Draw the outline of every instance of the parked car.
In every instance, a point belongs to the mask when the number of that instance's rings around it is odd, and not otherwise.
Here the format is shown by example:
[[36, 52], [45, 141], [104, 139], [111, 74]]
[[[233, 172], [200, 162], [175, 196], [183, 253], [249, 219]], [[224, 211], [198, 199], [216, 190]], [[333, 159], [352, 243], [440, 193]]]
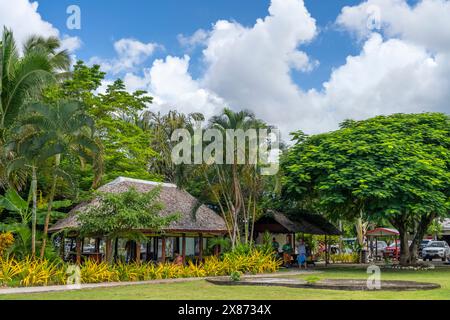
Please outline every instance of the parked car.
[[423, 248], [427, 246], [432, 240], [433, 239], [423, 239], [420, 245], [419, 246], [419, 256], [422, 257], [422, 252]]
[[423, 259], [425, 262], [428, 258], [428, 260], [431, 261], [435, 258], [439, 258], [443, 260], [441, 261], [446, 261], [450, 256], [450, 248], [446, 241], [431, 241], [427, 246], [423, 248], [422, 253]]
[[[384, 249], [384, 256], [387, 257], [392, 258], [399, 257], [400, 255], [400, 249], [401, 245], [400, 244], [400, 240], [396, 240], [396, 241], [392, 243]], [[412, 241], [408, 241], [408, 245], [411, 245]]]

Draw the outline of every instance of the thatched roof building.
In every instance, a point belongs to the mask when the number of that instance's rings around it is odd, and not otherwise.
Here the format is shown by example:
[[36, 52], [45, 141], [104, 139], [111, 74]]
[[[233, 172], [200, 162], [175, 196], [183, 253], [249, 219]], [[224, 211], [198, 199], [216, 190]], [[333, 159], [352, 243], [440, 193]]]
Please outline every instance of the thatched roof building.
[[[99, 192], [112, 193], [119, 193], [128, 191], [130, 188], [134, 188], [139, 192], [147, 192], [160, 185], [161, 189], [159, 199], [164, 205], [164, 209], [159, 213], [163, 216], [167, 216], [175, 213], [181, 213], [181, 218], [174, 222], [162, 230], [166, 233], [187, 234], [221, 235], [227, 232], [225, 221], [215, 212], [204, 205], [199, 205], [197, 199], [185, 191], [177, 188], [174, 184], [160, 183], [142, 180], [120, 177], [98, 189]], [[54, 233], [62, 230], [71, 229], [76, 229], [80, 226], [77, 220], [77, 213], [84, 210], [89, 206], [93, 205], [97, 200], [95, 199], [89, 202], [80, 204], [69, 213], [68, 217], [59, 221], [50, 228], [49, 232]], [[142, 230], [148, 232], [152, 230]]]
[[295, 215], [286, 215], [278, 212], [270, 211], [255, 224], [255, 232], [261, 233], [268, 231], [272, 233], [291, 234], [300, 233], [316, 235], [340, 235], [341, 233], [337, 228], [320, 215], [315, 214], [303, 213]]

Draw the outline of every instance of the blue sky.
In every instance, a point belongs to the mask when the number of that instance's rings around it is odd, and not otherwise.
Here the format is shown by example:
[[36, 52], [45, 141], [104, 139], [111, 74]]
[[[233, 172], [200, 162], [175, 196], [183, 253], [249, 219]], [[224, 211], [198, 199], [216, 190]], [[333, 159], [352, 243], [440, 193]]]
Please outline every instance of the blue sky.
[[[144, 42], [154, 42], [164, 45], [164, 52], [157, 52], [152, 58], [162, 57], [167, 54], [178, 55], [184, 54], [185, 49], [180, 46], [176, 36], [180, 34], [190, 35], [199, 29], [209, 29], [214, 22], [223, 19], [236, 21], [245, 26], [249, 27], [253, 26], [256, 20], [267, 15], [270, 0], [213, 0], [191, 0], [187, 1], [175, 0], [154, 1], [142, 0], [119, 1], [97, 0], [85, 0], [81, 1], [67, 0], [39, 0], [39, 12], [45, 20], [49, 21], [60, 30], [72, 36], [78, 36], [83, 40], [83, 45], [77, 53], [78, 58], [87, 61], [93, 56], [100, 56], [106, 58], [114, 58], [113, 42], [123, 38], [134, 38]], [[321, 32], [315, 41], [303, 47], [304, 52], [321, 62], [313, 72], [307, 74], [293, 73], [293, 79], [307, 89], [312, 88], [320, 88], [323, 82], [327, 80], [333, 67], [343, 64], [347, 56], [358, 52], [359, 44], [351, 39], [350, 35], [339, 30], [333, 25], [343, 6], [358, 4], [359, 0], [305, 0], [306, 5], [312, 16], [316, 19]], [[67, 30], [66, 25], [67, 16], [66, 7], [75, 4], [81, 8], [82, 16], [82, 30]], [[189, 67], [194, 76], [198, 76], [199, 67], [194, 64], [201, 59], [199, 49], [191, 53], [193, 64]]]
[[[155, 99], [151, 109], [163, 112], [174, 109], [184, 113], [203, 112], [207, 117], [216, 114], [226, 106], [235, 110], [250, 109], [258, 117], [280, 128], [286, 134], [300, 129], [308, 133], [318, 133], [336, 129], [341, 121], [349, 118], [358, 120], [391, 113], [449, 112], [450, 82], [450, 0], [151, 0], [108, 1], [104, 0], [0, 0], [0, 24], [12, 28], [18, 41], [24, 41], [28, 35], [35, 33], [47, 36], [58, 36], [74, 57], [89, 64], [98, 63], [108, 74], [101, 90], [118, 77], [123, 78], [129, 90], [146, 89]], [[78, 5], [81, 10], [81, 30], [68, 30], [66, 8], [71, 5]]]

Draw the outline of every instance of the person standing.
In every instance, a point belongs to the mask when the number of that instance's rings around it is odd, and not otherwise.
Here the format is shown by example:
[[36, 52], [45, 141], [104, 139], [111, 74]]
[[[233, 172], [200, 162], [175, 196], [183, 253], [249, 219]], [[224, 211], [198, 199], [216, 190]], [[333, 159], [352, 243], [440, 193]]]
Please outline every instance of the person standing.
[[305, 269], [307, 269], [307, 252], [305, 243], [303, 239], [302, 238], [299, 242], [298, 247], [298, 255], [297, 257], [299, 268], [300, 269], [304, 266]]

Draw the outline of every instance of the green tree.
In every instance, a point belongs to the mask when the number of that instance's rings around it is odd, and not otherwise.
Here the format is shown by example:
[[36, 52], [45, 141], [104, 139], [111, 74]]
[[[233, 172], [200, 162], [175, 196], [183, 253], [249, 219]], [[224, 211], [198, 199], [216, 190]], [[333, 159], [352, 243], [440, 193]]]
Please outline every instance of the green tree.
[[179, 219], [179, 214], [175, 213], [168, 216], [163, 217], [159, 215], [164, 206], [158, 200], [160, 193], [160, 188], [154, 188], [148, 192], [141, 193], [132, 188], [127, 191], [122, 193], [98, 193], [97, 198], [94, 204], [79, 213], [78, 218], [81, 225], [80, 231], [81, 235], [104, 235], [106, 238], [106, 259], [110, 264], [112, 261], [112, 242], [117, 238], [121, 236], [129, 237], [130, 236], [143, 235], [137, 230], [144, 229], [150, 229], [156, 232], [162, 228]]
[[174, 111], [170, 111], [166, 114], [156, 113], [149, 111], [145, 111], [140, 117], [137, 123], [140, 128], [151, 134], [151, 141], [150, 146], [155, 151], [155, 155], [150, 159], [149, 166], [149, 170], [164, 177], [164, 181], [175, 183], [180, 186], [183, 186], [189, 178], [192, 168], [191, 166], [183, 165], [176, 165], [172, 160], [172, 150], [176, 143], [171, 140], [173, 132], [178, 129], [187, 129], [192, 135], [196, 125], [205, 120], [204, 116], [199, 113], [192, 113], [187, 115]]
[[45, 167], [47, 159], [53, 156], [57, 153], [52, 154], [50, 149], [46, 149], [47, 137], [42, 133], [37, 133], [27, 127], [18, 125], [16, 128], [16, 136], [14, 140], [8, 144], [8, 151], [15, 154], [14, 160], [10, 161], [7, 169], [8, 175], [10, 175], [17, 171], [21, 171], [26, 170], [31, 171], [31, 180], [30, 189], [32, 205], [31, 216], [31, 256], [35, 257], [36, 252], [37, 218], [37, 210], [38, 206], [37, 202], [38, 184], [38, 173], [39, 169]]
[[14, 157], [3, 149], [8, 139], [8, 132], [14, 125], [19, 115], [23, 114], [26, 104], [32, 100], [38, 98], [41, 94], [43, 89], [51, 83], [55, 83], [57, 76], [66, 71], [69, 65], [69, 58], [66, 51], [58, 51], [60, 44], [56, 38], [31, 37], [25, 44], [23, 50], [23, 55], [19, 54], [12, 32], [4, 27], [2, 38], [0, 42], [0, 136], [1, 154], [0, 167], [0, 183], [4, 186], [10, 183], [16, 186], [20, 186], [24, 184], [26, 179], [24, 174], [19, 174], [13, 177], [8, 177], [6, 169], [9, 161]]
[[[150, 160], [157, 155], [150, 146], [152, 133], [140, 127], [139, 122], [141, 114], [153, 100], [145, 91], [128, 92], [122, 80], [117, 80], [106, 88], [105, 93], [96, 93], [101, 84], [105, 75], [98, 66], [89, 67], [79, 60], [74, 67], [73, 75], [61, 85], [50, 88], [45, 95], [46, 101], [54, 103], [60, 99], [78, 100], [84, 106], [86, 113], [95, 120], [96, 136], [102, 141], [104, 157], [104, 170], [103, 181], [96, 180], [92, 171], [88, 174], [84, 172], [73, 172], [74, 176], [81, 181], [85, 190], [87, 186], [84, 181], [90, 181], [90, 187], [98, 187], [100, 183], [112, 180], [119, 176], [125, 176], [143, 179], [160, 180], [159, 176], [149, 171]], [[71, 171], [72, 163], [67, 163], [67, 170]]]
[[98, 139], [94, 138], [95, 129], [93, 120], [85, 112], [80, 103], [68, 101], [62, 101], [52, 106], [39, 103], [31, 104], [26, 110], [26, 116], [19, 122], [21, 126], [30, 127], [33, 132], [37, 134], [41, 134], [45, 137], [46, 141], [43, 151], [48, 152], [53, 159], [52, 164], [52, 172], [51, 185], [48, 198], [48, 207], [47, 214], [44, 225], [44, 230], [41, 248], [41, 258], [43, 258], [45, 252], [48, 229], [51, 216], [53, 203], [55, 196], [57, 183], [60, 178], [70, 181], [71, 179], [70, 175], [59, 167], [63, 156], [70, 155], [79, 159], [82, 167], [87, 162], [93, 163], [93, 167], [97, 169], [95, 173], [96, 179], [100, 179], [102, 174], [102, 147]]
[[[316, 204], [322, 211], [339, 218], [346, 218], [350, 220], [363, 216], [368, 221], [378, 222], [387, 220], [400, 231], [401, 247], [401, 255], [400, 260], [401, 264], [415, 263], [417, 259], [417, 248], [428, 227], [436, 218], [448, 215], [450, 204], [449, 198], [450, 182], [450, 120], [448, 115], [435, 113], [423, 114], [398, 114], [390, 116], [382, 116], [364, 121], [348, 121], [344, 123], [341, 130], [329, 133], [308, 137], [301, 132], [294, 134], [296, 143], [289, 151], [283, 162], [284, 177], [283, 182], [285, 196], [300, 202], [305, 199], [317, 199]], [[408, 245], [408, 239], [412, 239], [412, 245]]]
[[[209, 128], [218, 130], [222, 135], [224, 141], [232, 141], [233, 148], [231, 151], [233, 155], [233, 162], [227, 164], [225, 156], [230, 150], [223, 150], [224, 158], [224, 164], [219, 164], [205, 165], [203, 175], [208, 185], [211, 198], [218, 207], [227, 223], [229, 234], [233, 248], [241, 242], [246, 243], [252, 242], [254, 224], [257, 219], [260, 198], [264, 189], [265, 179], [258, 173], [259, 167], [250, 161], [250, 154], [249, 150], [253, 142], [251, 137], [248, 138], [245, 148], [241, 150], [235, 142], [235, 138], [229, 133], [241, 130], [245, 133], [248, 129], [255, 129], [268, 128], [266, 124], [260, 120], [256, 118], [254, 114], [248, 111], [233, 112], [232, 110], [225, 108], [221, 114], [211, 118]], [[245, 162], [239, 163], [238, 158], [244, 150]], [[256, 144], [258, 147], [258, 141], [257, 139]]]

